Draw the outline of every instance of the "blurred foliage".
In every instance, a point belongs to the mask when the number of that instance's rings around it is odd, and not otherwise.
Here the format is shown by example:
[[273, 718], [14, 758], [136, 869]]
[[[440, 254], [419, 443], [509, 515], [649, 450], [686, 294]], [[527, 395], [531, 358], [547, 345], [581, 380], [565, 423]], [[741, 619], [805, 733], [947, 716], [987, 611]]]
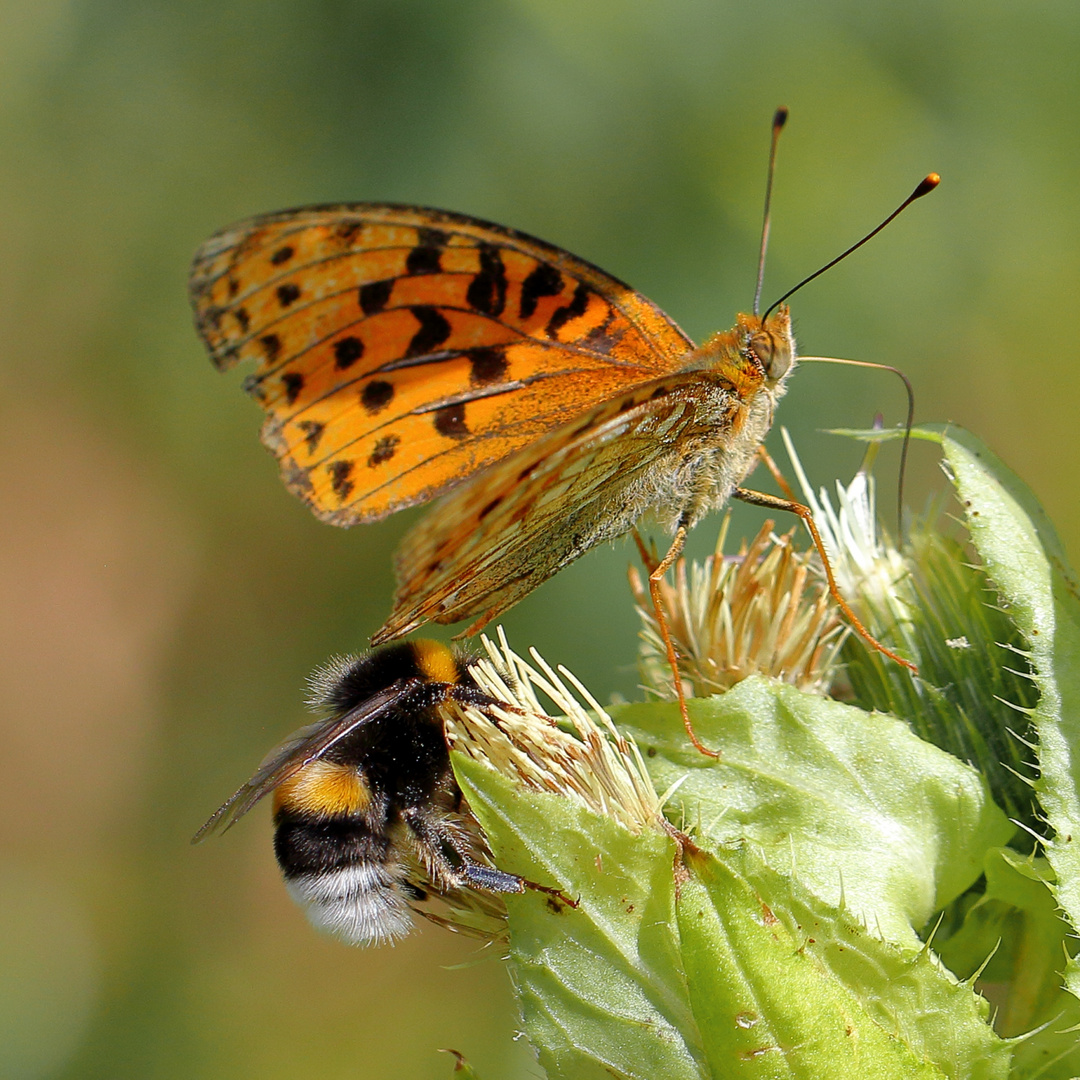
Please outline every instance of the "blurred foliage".
[[[953, 419], [980, 433], [1033, 487], [1075, 553], [1080, 527], [1074, 406], [1080, 374], [1069, 320], [1080, 284], [1078, 9], [1067, 0], [1009, 3], [763, 3], [368, 0], [357, 2], [0, 1], [0, 399], [3, 416], [2, 647], [0, 914], [11, 940], [52, 942], [27, 995], [23, 963], [0, 967], [0, 1030], [19, 1031], [5, 1076], [94, 1078], [445, 1076], [437, 1046], [466, 1046], [481, 1076], [531, 1075], [499, 961], [475, 959], [473, 945], [430, 930], [392, 950], [358, 953], [313, 937], [276, 882], [266, 827], [255, 821], [218, 844], [192, 852], [186, 838], [298, 717], [304, 673], [331, 652], [359, 648], [389, 609], [389, 555], [405, 519], [344, 534], [322, 526], [285, 493], [256, 437], [257, 412], [232, 379], [212, 372], [191, 329], [184, 283], [190, 253], [213, 229], [250, 213], [320, 200], [389, 199], [447, 206], [530, 231], [596, 262], [653, 297], [696, 338], [725, 325], [751, 298], [769, 117], [780, 102], [793, 109], [781, 156], [766, 294], [772, 297], [862, 233], [932, 168], [944, 176], [943, 188], [858, 256], [799, 295], [794, 310], [803, 351], [898, 363], [916, 382], [922, 419]], [[592, 554], [525, 601], [505, 619], [513, 643], [571, 664], [596, 694], [634, 696], [635, 615], [622, 581], [629, 547]], [[801, 371], [781, 411], [815, 480], [850, 474], [860, 451], [816, 430], [864, 424], [878, 408], [896, 420], [903, 402], [886, 380], [821, 366]], [[935, 481], [930, 454], [915, 461], [916, 502]], [[739, 507], [734, 529], [754, 534], [761, 516]]]

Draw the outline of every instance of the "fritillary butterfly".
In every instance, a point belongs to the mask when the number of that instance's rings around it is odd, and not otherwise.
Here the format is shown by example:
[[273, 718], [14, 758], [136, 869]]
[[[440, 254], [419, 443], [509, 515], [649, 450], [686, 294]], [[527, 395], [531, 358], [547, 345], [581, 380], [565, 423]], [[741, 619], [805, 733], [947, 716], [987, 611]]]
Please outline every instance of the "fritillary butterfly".
[[650, 508], [667, 524], [691, 524], [726, 499], [748, 471], [793, 366], [794, 346], [786, 307], [766, 320], [741, 314], [734, 329], [717, 335], [699, 349], [658, 307], [620, 281], [565, 251], [504, 227], [443, 211], [381, 204], [346, 204], [265, 214], [227, 229], [205, 243], [196, 256], [190, 284], [200, 331], [219, 369], [252, 358], [257, 366], [244, 385], [268, 412], [261, 438], [279, 459], [285, 484], [323, 520], [342, 527], [370, 521], [458, 489], [405, 539], [396, 559], [399, 585], [393, 614], [374, 641], [391, 640], [424, 623], [478, 618], [481, 626], [598, 543], [623, 534]]
[[738, 487], [751, 469], [796, 360], [788, 308], [737, 316], [734, 327], [697, 346], [650, 300], [582, 258], [520, 232], [460, 214], [414, 206], [356, 203], [303, 208], [258, 216], [221, 231], [201, 246], [194, 259], [190, 283], [198, 330], [220, 370], [250, 359], [256, 367], [244, 385], [267, 411], [261, 438], [279, 460], [285, 484], [323, 520], [342, 527], [368, 522], [444, 495], [444, 502], [406, 535], [396, 555], [397, 587], [392, 614], [371, 641], [376, 645], [407, 634], [429, 620], [444, 624], [472, 618], [471, 634], [593, 547], [628, 532], [649, 511], [677, 537], [655, 574], [674, 561], [688, 528], [732, 496], [769, 500]]

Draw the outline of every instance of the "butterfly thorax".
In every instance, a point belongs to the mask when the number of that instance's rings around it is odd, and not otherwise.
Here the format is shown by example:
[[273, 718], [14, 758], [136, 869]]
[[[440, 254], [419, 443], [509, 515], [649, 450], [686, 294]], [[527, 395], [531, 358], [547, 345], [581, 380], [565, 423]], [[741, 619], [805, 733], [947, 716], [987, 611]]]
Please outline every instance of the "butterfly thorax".
[[694, 417], [673, 441], [669, 452], [641, 473], [634, 498], [629, 499], [630, 514], [647, 509], [661, 525], [672, 531], [680, 524], [691, 527], [707, 514], [723, 505], [756, 464], [757, 451], [771, 427], [776, 406], [794, 365], [795, 347], [787, 308], [781, 308], [766, 320], [751, 314], [738, 314], [734, 328], [715, 334], [689, 356], [685, 371], [702, 373], [684, 389]]

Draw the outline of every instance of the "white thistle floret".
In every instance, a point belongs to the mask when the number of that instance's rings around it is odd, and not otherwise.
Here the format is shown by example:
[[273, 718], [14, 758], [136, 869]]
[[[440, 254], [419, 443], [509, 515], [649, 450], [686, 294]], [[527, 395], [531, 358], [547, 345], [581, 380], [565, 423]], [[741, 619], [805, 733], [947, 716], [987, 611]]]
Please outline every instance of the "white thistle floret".
[[804, 502], [810, 508], [828, 554], [840, 592], [850, 601], [855, 599], [881, 614], [898, 627], [912, 624], [914, 613], [911, 606], [903, 597], [902, 584], [910, 574], [902, 554], [895, 546], [881, 538], [877, 524], [875, 479], [868, 467], [861, 468], [848, 485], [836, 480], [836, 509], [827, 490], [824, 486], [815, 494], [787, 430], [782, 427], [781, 432], [789, 458], [801, 488]]
[[[636, 834], [647, 828], [661, 827], [661, 804], [636, 744], [618, 731], [607, 713], [577, 679], [563, 666], [556, 671], [534, 650], [529, 650], [535, 667], [512, 651], [500, 626], [498, 646], [485, 636], [481, 639], [488, 656], [469, 668], [478, 685], [493, 698], [516, 708], [520, 713], [495, 706], [485, 710], [455, 705], [447, 711], [446, 735], [451, 749], [483, 761], [527, 787], [562, 795], [614, 820]], [[561, 729], [541, 705], [539, 690], [573, 726], [573, 732]]]

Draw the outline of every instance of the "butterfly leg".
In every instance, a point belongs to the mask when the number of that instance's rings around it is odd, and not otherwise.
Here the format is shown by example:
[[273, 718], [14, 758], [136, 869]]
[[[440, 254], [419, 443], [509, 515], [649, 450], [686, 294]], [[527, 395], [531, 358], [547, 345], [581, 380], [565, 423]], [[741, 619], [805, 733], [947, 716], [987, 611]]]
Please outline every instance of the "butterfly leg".
[[676, 652], [662, 603], [661, 584], [666, 573], [679, 557], [684, 547], [688, 530], [686, 524], [679, 524], [670, 548], [659, 564], [653, 559], [646, 559], [647, 552], [643, 550], [643, 560], [649, 572], [649, 588], [658, 627], [664, 644], [667, 658], [674, 680], [680, 713], [689, 738], [694, 747], [702, 754], [709, 757], [718, 758], [721, 754], [707, 748], [698, 738], [693, 728], [689, 715]]
[[655, 546], [651, 546], [646, 544], [637, 528], [635, 527], [630, 531], [636, 546], [643, 565], [650, 576], [658, 564], [658, 558], [655, 551]]
[[757, 447], [757, 454], [787, 498], [792, 502], [796, 501], [794, 493], [777, 465], [763, 444]]
[[797, 501], [737, 487], [732, 495], [746, 503], [768, 509], [790, 512], [800, 517], [810, 534], [822, 561], [831, 595], [854, 630], [877, 651], [918, 675], [918, 667], [889, 649], [872, 636], [852, 610], [838, 589], [829, 559], [810, 509]]

